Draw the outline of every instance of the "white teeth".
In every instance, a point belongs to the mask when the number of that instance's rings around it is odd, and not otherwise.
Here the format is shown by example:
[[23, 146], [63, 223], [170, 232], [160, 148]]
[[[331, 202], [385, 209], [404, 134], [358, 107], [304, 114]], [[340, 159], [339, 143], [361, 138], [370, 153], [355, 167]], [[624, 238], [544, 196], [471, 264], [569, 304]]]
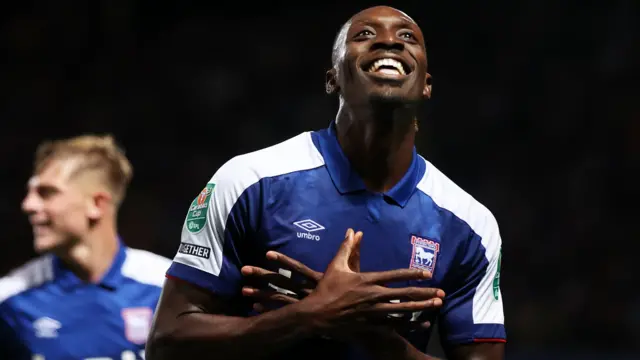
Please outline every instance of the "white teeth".
[[[373, 63], [368, 70], [368, 72], [375, 72], [379, 70], [384, 73], [391, 74], [398, 74], [405, 75], [404, 69], [401, 63], [394, 59], [386, 58], [378, 60]], [[381, 66], [392, 67], [393, 69], [384, 68], [386, 69], [380, 69]]]

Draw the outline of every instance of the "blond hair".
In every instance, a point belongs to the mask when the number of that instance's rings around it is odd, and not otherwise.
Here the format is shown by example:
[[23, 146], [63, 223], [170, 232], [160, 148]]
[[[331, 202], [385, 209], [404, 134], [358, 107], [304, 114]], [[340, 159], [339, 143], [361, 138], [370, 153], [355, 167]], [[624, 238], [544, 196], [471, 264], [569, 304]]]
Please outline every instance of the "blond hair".
[[84, 135], [71, 138], [45, 142], [39, 145], [36, 151], [34, 170], [36, 174], [41, 172], [53, 160], [76, 158], [80, 160], [71, 176], [87, 171], [98, 171], [100, 176], [111, 192], [116, 206], [120, 205], [125, 196], [126, 190], [131, 180], [133, 173], [133, 169], [122, 148], [118, 146], [111, 135], [100, 136], [96, 135]]

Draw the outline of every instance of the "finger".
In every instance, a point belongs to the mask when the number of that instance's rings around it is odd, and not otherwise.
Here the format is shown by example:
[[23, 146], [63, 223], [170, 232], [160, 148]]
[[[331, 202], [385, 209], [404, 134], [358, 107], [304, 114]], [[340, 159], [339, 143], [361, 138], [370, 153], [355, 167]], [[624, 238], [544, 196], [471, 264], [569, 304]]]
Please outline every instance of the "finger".
[[349, 263], [348, 262], [356, 242], [353, 229], [349, 228], [345, 234], [345, 238], [342, 243], [337, 253], [334, 258], [329, 265], [329, 268], [336, 266], [340, 268], [348, 268]]
[[273, 272], [260, 267], [252, 266], [242, 266], [241, 271], [242, 275], [247, 276], [253, 276], [258, 277], [263, 276], [269, 274], [277, 274]]
[[260, 303], [254, 303], [252, 307], [254, 311], [255, 311], [259, 313], [263, 313], [268, 311], [268, 310], [265, 306]]
[[297, 292], [301, 290], [299, 285], [297, 284], [289, 278], [281, 274], [268, 270], [259, 267], [251, 266], [245, 266], [241, 268], [241, 273], [245, 276], [253, 278], [265, 283], [274, 285], [280, 288], [283, 288], [295, 292]]
[[393, 302], [399, 302], [398, 299], [403, 300], [413, 301], [430, 300], [428, 299], [438, 300], [437, 306], [442, 306], [442, 299], [446, 296], [443, 290], [435, 288], [412, 287], [396, 288], [390, 288], [380, 287], [379, 290], [378, 300], [389, 300]]
[[272, 290], [266, 290], [258, 289], [250, 287], [242, 287], [242, 295], [256, 299], [260, 300], [260, 302], [268, 302], [286, 304], [291, 304], [297, 302], [299, 300], [292, 296], [284, 294], [280, 292]]
[[355, 241], [354, 248], [349, 258], [349, 268], [355, 272], [360, 272], [360, 246], [363, 234], [360, 230], [353, 236], [355, 237]]
[[415, 280], [425, 280], [431, 278], [431, 273], [427, 271], [423, 270], [415, 269], [410, 269], [398, 269], [380, 272], [373, 272], [364, 274], [365, 280], [371, 283], [376, 283], [380, 284], [396, 282], [401, 282]]
[[267, 259], [278, 262], [289, 269], [298, 273], [316, 282], [318, 282], [322, 278], [323, 274], [315, 271], [311, 269], [299, 261], [282, 254], [274, 251], [270, 251], [266, 253]]
[[384, 302], [372, 304], [369, 308], [365, 310], [363, 309], [364, 312], [377, 313], [400, 313], [421, 311], [430, 310], [434, 310], [440, 307], [442, 303], [440, 299], [431, 299], [429, 300], [417, 301], [413, 301], [398, 303], [386, 303]]

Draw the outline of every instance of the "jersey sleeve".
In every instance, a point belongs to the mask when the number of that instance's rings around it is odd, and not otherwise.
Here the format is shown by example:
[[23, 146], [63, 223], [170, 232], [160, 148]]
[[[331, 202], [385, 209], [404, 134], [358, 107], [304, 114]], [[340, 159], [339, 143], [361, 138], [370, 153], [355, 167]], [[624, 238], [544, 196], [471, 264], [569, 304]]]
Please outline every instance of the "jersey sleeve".
[[167, 273], [167, 277], [180, 279], [224, 296], [233, 296], [240, 292], [241, 284], [242, 244], [255, 228], [256, 220], [259, 216], [258, 191], [258, 184], [251, 184], [251, 176], [242, 175], [247, 172], [230, 162], [224, 165], [211, 179], [190, 205], [182, 230], [179, 248]]
[[488, 213], [480, 223], [479, 227], [471, 236], [462, 257], [456, 283], [445, 297], [439, 320], [440, 336], [445, 346], [478, 342], [506, 342], [502, 296], [500, 291], [501, 251], [502, 243], [497, 222], [491, 213]]
[[0, 353], [8, 359], [26, 359], [31, 358], [27, 348], [23, 344], [15, 329], [16, 327], [16, 322], [14, 317], [9, 315], [10, 311], [7, 311], [7, 307], [3, 306], [5, 304], [0, 304]]

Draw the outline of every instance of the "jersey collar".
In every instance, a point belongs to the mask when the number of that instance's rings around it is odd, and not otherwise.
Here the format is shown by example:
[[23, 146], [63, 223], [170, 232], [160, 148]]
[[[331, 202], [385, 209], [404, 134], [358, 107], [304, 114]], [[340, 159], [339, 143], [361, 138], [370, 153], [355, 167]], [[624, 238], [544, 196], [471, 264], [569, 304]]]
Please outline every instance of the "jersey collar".
[[[337, 190], [342, 194], [366, 190], [365, 184], [361, 178], [353, 168], [344, 153], [337, 139], [334, 120], [326, 130], [317, 131], [312, 133], [312, 141], [323, 157], [329, 174]], [[391, 189], [383, 194], [396, 202], [399, 206], [404, 207], [414, 192], [417, 185], [423, 176], [426, 170], [426, 166], [425, 161], [417, 154], [415, 146], [413, 150], [412, 162], [407, 172], [399, 182]]]
[[[118, 240], [118, 250], [109, 269], [97, 285], [110, 290], [116, 289], [121, 283], [122, 278], [121, 271], [122, 266], [126, 257], [126, 248], [119, 237]], [[87, 284], [73, 273], [58, 256], [54, 256], [53, 261], [54, 277], [56, 282], [66, 289], [72, 289], [76, 287], [82, 286]]]

